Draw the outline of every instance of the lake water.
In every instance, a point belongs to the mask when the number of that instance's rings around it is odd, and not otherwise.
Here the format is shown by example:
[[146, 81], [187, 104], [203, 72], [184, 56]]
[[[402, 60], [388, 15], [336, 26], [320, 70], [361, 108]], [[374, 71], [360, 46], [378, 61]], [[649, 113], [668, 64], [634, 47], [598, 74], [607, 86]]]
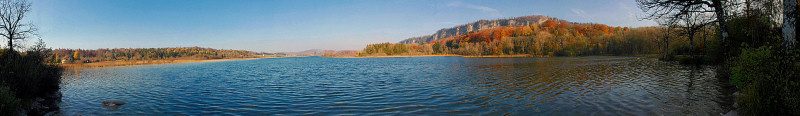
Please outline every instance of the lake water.
[[[685, 66], [649, 58], [627, 57], [599, 57], [538, 58], [478, 58], [444, 57], [351, 58], [302, 57], [172, 64], [66, 70], [62, 80], [63, 101], [60, 105], [63, 115], [152, 115], [156, 114], [177, 115], [386, 115], [571, 115], [717, 115], [730, 109], [731, 94], [725, 81], [716, 77], [712, 66]], [[102, 100], [121, 100], [129, 103], [118, 108], [102, 108]]]

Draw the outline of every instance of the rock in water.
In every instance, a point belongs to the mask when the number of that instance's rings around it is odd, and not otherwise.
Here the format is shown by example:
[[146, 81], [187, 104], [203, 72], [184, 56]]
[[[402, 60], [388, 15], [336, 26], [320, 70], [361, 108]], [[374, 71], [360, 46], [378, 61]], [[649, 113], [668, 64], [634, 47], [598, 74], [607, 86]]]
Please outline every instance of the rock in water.
[[106, 100], [101, 102], [105, 105], [103, 106], [110, 107], [115, 107], [123, 105], [127, 103], [127, 102], [122, 101], [110, 100]]

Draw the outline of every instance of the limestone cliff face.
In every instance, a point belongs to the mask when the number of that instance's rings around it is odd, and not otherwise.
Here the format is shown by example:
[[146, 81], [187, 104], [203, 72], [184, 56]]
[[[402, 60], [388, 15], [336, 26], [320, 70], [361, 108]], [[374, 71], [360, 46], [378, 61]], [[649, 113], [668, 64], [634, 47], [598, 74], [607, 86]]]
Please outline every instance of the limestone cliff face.
[[526, 16], [506, 19], [488, 20], [481, 20], [474, 22], [453, 27], [439, 30], [435, 33], [431, 35], [416, 37], [409, 38], [405, 40], [398, 42], [405, 44], [417, 43], [421, 43], [438, 40], [444, 38], [461, 34], [465, 34], [474, 31], [478, 31], [480, 30], [494, 28], [502, 26], [522, 26], [534, 24], [540, 24], [548, 20], [555, 20], [562, 21], [555, 18], [538, 15], [533, 15], [531, 16]]

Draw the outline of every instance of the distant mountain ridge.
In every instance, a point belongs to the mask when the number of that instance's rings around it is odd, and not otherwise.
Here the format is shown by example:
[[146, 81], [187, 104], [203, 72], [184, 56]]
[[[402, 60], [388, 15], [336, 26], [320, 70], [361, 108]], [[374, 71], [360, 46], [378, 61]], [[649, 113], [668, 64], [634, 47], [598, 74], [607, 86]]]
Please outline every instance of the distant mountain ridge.
[[292, 56], [319, 56], [323, 55], [324, 52], [328, 50], [318, 49], [308, 49], [310, 50], [306, 50], [297, 52], [279, 52], [281, 53]]
[[412, 37], [405, 40], [400, 41], [399, 43], [407, 44], [416, 43], [423, 43], [433, 41], [452, 36], [468, 33], [472, 31], [477, 31], [485, 29], [489, 29], [504, 26], [522, 26], [534, 24], [540, 24], [548, 20], [564, 21], [559, 19], [554, 18], [540, 15], [532, 15], [528, 16], [525, 16], [506, 19], [486, 20], [480, 20], [475, 22], [464, 24], [449, 28], [440, 29], [435, 33], [431, 35], [422, 36], [416, 37]]

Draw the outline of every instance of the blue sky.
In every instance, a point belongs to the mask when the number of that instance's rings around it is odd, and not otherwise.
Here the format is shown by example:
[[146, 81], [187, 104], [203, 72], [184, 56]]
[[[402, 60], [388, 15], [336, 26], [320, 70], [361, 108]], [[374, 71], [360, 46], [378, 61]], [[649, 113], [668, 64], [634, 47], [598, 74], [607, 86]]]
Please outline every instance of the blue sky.
[[[41, 37], [51, 48], [78, 48], [82, 49], [115, 48], [189, 47], [194, 46], [228, 49], [239, 49], [263, 52], [291, 52], [311, 49], [360, 50], [368, 44], [384, 42], [396, 42], [411, 37], [432, 34], [437, 30], [483, 19], [495, 19], [533, 15], [545, 15], [575, 22], [591, 22], [619, 26], [639, 27], [657, 25], [652, 21], [640, 21], [636, 19], [643, 15], [636, 5], [634, 0], [488, 0], [482, 1], [460, 0], [282, 0], [105, 0], [34, 0], [32, 9], [27, 20], [38, 26]], [[25, 40], [30, 43], [35, 40]]]

